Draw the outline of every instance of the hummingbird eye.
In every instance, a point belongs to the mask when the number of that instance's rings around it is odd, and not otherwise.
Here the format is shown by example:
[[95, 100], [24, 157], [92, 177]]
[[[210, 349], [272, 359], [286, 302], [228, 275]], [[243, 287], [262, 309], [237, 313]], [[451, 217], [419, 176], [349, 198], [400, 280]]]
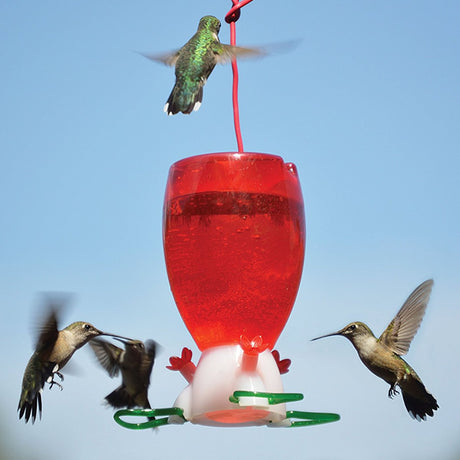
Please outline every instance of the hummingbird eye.
[[84, 326], [83, 326], [86, 330], [90, 330], [91, 326], [88, 324], [84, 324]]
[[350, 325], [348, 329], [350, 332], [355, 330], [356, 329], [356, 325], [355, 324], [351, 324], [353, 325]]

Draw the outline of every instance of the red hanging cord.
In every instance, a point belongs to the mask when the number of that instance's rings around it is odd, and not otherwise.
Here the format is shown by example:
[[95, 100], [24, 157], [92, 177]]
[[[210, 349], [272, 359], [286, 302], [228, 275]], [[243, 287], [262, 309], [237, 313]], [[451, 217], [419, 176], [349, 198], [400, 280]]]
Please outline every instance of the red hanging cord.
[[[233, 78], [232, 93], [232, 98], [234, 118], [235, 133], [237, 138], [238, 152], [240, 153], [244, 152], [239, 116], [238, 95], [238, 70], [236, 58], [233, 58], [232, 63]], [[235, 22], [240, 18], [240, 9], [253, 0], [243, 0], [239, 2], [238, 0], [232, 0], [233, 6], [225, 17], [225, 21], [230, 24], [230, 44], [235, 47], [236, 43], [236, 27]]]
[[225, 17], [225, 21], [230, 24], [231, 22], [235, 22], [239, 19], [240, 15], [240, 11], [239, 10], [244, 6], [251, 2], [253, 0], [241, 0], [239, 3], [238, 0], [232, 0], [233, 6], [230, 11], [229, 11]]

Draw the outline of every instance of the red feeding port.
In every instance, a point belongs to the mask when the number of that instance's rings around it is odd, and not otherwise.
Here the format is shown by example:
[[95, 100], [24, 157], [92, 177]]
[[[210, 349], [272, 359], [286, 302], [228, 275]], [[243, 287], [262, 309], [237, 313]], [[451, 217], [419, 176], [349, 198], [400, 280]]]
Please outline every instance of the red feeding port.
[[256, 153], [216, 153], [186, 158], [171, 166], [165, 194], [163, 236], [167, 271], [174, 298], [185, 324], [201, 350], [216, 346], [240, 343], [241, 335], [250, 340], [261, 335], [264, 344], [272, 349], [287, 321], [297, 294], [303, 266], [305, 246], [305, 225], [303, 200], [295, 166], [291, 163], [285, 164], [280, 156]]

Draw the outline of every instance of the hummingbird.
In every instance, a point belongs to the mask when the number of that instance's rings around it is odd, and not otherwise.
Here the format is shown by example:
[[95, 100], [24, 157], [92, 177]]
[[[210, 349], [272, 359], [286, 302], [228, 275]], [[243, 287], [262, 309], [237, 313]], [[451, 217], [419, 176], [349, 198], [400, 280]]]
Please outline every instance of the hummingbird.
[[61, 330], [58, 330], [58, 305], [50, 303], [48, 315], [39, 328], [39, 334], [34, 351], [26, 367], [23, 378], [22, 387], [18, 408], [20, 420], [24, 415], [26, 424], [31, 417], [34, 424], [38, 412], [41, 419], [42, 411], [42, 393], [45, 383], [49, 383], [51, 388], [55, 385], [62, 389], [62, 385], [54, 379], [56, 375], [63, 381], [64, 377], [60, 371], [67, 363], [76, 351], [93, 338], [100, 335], [115, 335], [103, 332], [88, 322], [79, 321], [73, 323]]
[[[150, 381], [150, 375], [153, 368], [156, 352], [157, 343], [152, 340], [148, 340], [144, 343], [139, 340], [126, 340], [115, 338], [126, 345], [124, 350], [106, 341], [98, 339], [91, 340], [90, 344], [99, 362], [111, 377], [117, 376], [121, 370], [122, 380], [121, 385], [104, 398], [108, 404], [115, 408], [127, 408], [140, 407], [146, 409], [151, 409], [147, 394]], [[155, 419], [151, 417], [148, 419]]]
[[164, 111], [169, 115], [180, 113], [188, 114], [199, 109], [203, 96], [203, 87], [217, 63], [227, 63], [237, 56], [248, 57], [265, 54], [261, 49], [239, 47], [220, 43], [218, 36], [221, 25], [220, 20], [213, 16], [205, 16], [200, 19], [197, 32], [193, 36], [183, 47], [176, 51], [162, 55], [154, 55], [142, 54], [147, 58], [158, 61], [170, 66], [175, 66], [176, 81], [172, 91], [164, 107]]
[[411, 417], [418, 420], [425, 420], [427, 415], [432, 416], [439, 407], [436, 400], [426, 389], [420, 378], [414, 370], [401, 356], [408, 352], [411, 342], [420, 325], [426, 310], [434, 281], [430, 279], [419, 285], [409, 296], [394, 318], [379, 338], [377, 339], [367, 325], [361, 322], [352, 322], [339, 331], [312, 339], [315, 340], [326, 337], [338, 335], [345, 337], [351, 341], [364, 365], [373, 373], [391, 385], [387, 395], [391, 398], [400, 392], [395, 387], [400, 388], [405, 406]]

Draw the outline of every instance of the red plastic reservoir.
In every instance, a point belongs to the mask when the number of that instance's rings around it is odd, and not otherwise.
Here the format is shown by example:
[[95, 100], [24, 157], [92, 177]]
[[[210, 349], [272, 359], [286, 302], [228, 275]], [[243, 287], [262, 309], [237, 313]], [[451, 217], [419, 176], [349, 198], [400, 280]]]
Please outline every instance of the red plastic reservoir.
[[260, 335], [269, 348], [273, 348], [289, 316], [296, 297], [303, 266], [305, 246], [305, 225], [303, 200], [295, 166], [291, 163], [285, 164], [280, 156], [256, 153], [217, 153], [186, 158], [172, 165], [169, 172], [164, 205], [164, 248], [168, 275], [174, 298], [185, 324], [201, 350], [214, 346], [240, 343], [241, 334], [250, 339]]

